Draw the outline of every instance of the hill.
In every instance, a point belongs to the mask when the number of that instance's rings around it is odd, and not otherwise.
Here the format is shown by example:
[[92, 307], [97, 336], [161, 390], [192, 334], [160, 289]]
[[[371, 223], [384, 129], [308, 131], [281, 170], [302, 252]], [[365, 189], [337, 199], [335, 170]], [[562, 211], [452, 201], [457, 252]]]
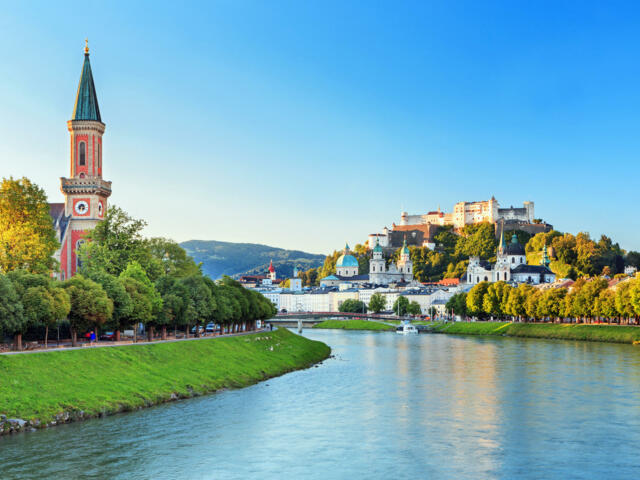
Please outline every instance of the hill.
[[263, 274], [267, 269], [272, 259], [279, 278], [291, 277], [295, 265], [301, 270], [305, 270], [323, 265], [325, 256], [294, 250], [289, 250], [258, 244], [224, 242], [212, 240], [190, 240], [180, 244], [195, 261], [203, 264], [203, 272], [215, 280], [223, 275], [235, 276], [253, 274]]

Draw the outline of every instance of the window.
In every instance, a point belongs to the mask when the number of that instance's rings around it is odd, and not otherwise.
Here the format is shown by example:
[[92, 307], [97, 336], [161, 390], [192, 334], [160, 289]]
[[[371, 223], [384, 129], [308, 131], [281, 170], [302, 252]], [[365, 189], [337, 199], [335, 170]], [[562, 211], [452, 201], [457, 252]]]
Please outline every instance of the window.
[[99, 171], [101, 168], [101, 147], [99, 142], [97, 145], [98, 169]]
[[511, 260], [512, 264], [515, 263], [515, 258], [512, 257]]
[[79, 145], [79, 166], [85, 166], [86, 164], [86, 143], [82, 141]]

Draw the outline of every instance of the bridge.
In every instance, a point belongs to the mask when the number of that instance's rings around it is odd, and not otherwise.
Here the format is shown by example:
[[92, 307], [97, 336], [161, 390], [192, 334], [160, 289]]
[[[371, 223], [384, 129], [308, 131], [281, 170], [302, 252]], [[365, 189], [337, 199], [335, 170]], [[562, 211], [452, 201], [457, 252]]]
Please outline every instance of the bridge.
[[391, 320], [395, 321], [405, 319], [404, 317], [388, 315], [361, 313], [335, 312], [292, 312], [288, 313], [279, 313], [269, 321], [274, 325], [290, 327], [298, 326], [300, 319], [303, 327], [311, 327], [316, 324], [328, 319], [342, 319], [340, 320], [357, 319], [379, 321], [383, 322]]

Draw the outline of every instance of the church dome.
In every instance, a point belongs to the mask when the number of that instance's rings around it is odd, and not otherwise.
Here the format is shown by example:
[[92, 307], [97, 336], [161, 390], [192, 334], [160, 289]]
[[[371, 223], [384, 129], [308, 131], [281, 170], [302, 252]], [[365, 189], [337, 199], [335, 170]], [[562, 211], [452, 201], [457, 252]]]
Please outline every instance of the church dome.
[[336, 263], [336, 267], [358, 267], [359, 265], [358, 261], [352, 254], [351, 256], [350, 250], [348, 244], [345, 246], [344, 253], [338, 259]]
[[336, 265], [338, 267], [358, 267], [359, 265], [357, 260], [353, 255], [347, 254], [342, 254], [338, 259]]
[[513, 234], [512, 239], [510, 243], [506, 245], [504, 253], [507, 255], [521, 256], [525, 256], [525, 249], [519, 242], [516, 234]]

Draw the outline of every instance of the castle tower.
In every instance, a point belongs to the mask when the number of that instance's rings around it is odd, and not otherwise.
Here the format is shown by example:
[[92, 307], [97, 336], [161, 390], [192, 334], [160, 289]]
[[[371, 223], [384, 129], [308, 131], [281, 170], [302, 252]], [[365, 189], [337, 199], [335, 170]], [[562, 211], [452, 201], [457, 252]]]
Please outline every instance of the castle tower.
[[66, 124], [70, 133], [70, 178], [61, 177], [61, 190], [65, 197], [65, 216], [69, 220], [63, 237], [61, 235], [60, 269], [63, 280], [75, 274], [79, 266], [76, 252], [81, 243], [86, 232], [94, 228], [105, 216], [107, 209], [107, 200], [111, 193], [111, 182], [103, 180], [103, 147], [102, 138], [106, 126], [102, 122], [89, 59], [88, 43], [84, 50], [84, 60], [72, 117]]

